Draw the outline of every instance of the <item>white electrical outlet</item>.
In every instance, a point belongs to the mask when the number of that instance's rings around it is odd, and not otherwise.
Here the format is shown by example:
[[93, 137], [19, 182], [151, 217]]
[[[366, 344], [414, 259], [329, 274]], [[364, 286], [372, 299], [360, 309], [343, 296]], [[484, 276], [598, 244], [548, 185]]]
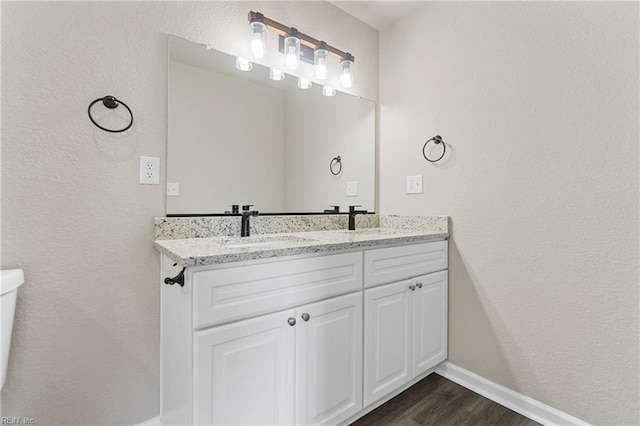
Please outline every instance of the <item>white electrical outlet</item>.
[[346, 192], [346, 196], [351, 197], [357, 196], [357, 181], [350, 181], [348, 182], [347, 183]]
[[179, 183], [175, 182], [168, 182], [167, 185], [167, 196], [179, 196]]
[[423, 193], [423, 175], [415, 175], [413, 176], [407, 176], [406, 181], [406, 194], [419, 194]]
[[152, 157], [140, 156], [140, 176], [139, 180], [141, 184], [145, 184], [158, 185], [160, 180], [159, 181], [160, 169], [160, 158], [156, 157]]

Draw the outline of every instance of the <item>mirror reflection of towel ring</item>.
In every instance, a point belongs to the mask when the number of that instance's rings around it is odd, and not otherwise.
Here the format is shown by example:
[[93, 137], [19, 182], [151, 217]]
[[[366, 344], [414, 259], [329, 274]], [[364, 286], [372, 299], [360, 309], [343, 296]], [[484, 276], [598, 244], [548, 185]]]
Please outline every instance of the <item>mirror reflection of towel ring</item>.
[[[112, 96], [105, 96], [105, 97], [97, 99], [90, 103], [88, 110], [88, 114], [91, 121], [94, 125], [103, 130], [109, 132], [114, 133], [118, 133], [123, 132], [127, 130], [132, 126], [133, 122], [133, 115], [131, 109], [123, 102], [119, 100]], [[104, 106], [109, 109], [113, 109], [117, 108], [120, 104], [124, 106], [128, 112], [130, 116], [130, 121], [128, 125], [124, 128], [115, 130], [106, 128], [98, 124], [94, 119], [91, 114], [91, 110], [94, 105], [101, 101]]]
[[[342, 171], [342, 169], [341, 156], [336, 156], [331, 160], [330, 165], [330, 169], [331, 173], [335, 176], [339, 175]], [[339, 167], [337, 172], [335, 171], [334, 170], [336, 166], [337, 164]]]
[[[428, 161], [434, 163], [440, 161], [444, 156], [446, 152], [446, 145], [442, 139], [442, 137], [438, 135], [437, 135], [430, 139], [424, 144], [422, 153], [423, 153], [424, 158]], [[431, 159], [427, 157], [425, 150], [427, 146], [432, 140], [436, 145], [442, 144], [443, 148], [442, 154], [436, 159]]]

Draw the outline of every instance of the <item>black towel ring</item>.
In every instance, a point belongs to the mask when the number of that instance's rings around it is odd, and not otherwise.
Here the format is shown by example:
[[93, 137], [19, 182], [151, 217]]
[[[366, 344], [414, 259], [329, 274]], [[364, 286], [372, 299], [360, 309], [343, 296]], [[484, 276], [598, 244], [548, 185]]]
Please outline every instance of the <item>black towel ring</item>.
[[[442, 139], [441, 136], [437, 135], [430, 139], [424, 144], [422, 152], [425, 159], [428, 161], [433, 163], [439, 161], [444, 157], [446, 150], [446, 145]], [[436, 159], [431, 159], [427, 157], [425, 150], [427, 146], [432, 140], [436, 145], [441, 144], [442, 144], [443, 148], [443, 151], [441, 155]]]
[[[335, 176], [339, 175], [341, 173], [342, 169], [341, 157], [339, 156], [337, 156], [332, 159], [330, 163], [330, 169], [331, 173]], [[334, 168], [336, 164], [339, 165], [339, 168], [337, 172], [334, 171]]]
[[[90, 103], [88, 110], [88, 114], [91, 121], [94, 125], [103, 130], [109, 132], [114, 133], [118, 133], [123, 132], [127, 130], [132, 126], [133, 122], [133, 115], [131, 109], [123, 102], [119, 100], [112, 96], [106, 96], [102, 98], [99, 98]], [[121, 104], [126, 108], [129, 113], [131, 118], [130, 122], [127, 126], [122, 129], [115, 130], [106, 128], [98, 124], [93, 118], [91, 114], [91, 109], [94, 105], [101, 101], [106, 108], [113, 109], [117, 108]]]

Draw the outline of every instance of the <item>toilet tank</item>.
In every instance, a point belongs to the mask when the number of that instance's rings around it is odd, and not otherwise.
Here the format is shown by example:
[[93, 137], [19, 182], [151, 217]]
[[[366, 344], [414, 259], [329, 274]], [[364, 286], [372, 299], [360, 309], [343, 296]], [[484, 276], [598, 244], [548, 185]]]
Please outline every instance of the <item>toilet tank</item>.
[[2, 270], [0, 278], [0, 309], [1, 321], [0, 325], [1, 339], [1, 384], [0, 389], [4, 386], [6, 375], [10, 350], [11, 339], [15, 309], [18, 288], [24, 281], [23, 269], [12, 269], [10, 270]]

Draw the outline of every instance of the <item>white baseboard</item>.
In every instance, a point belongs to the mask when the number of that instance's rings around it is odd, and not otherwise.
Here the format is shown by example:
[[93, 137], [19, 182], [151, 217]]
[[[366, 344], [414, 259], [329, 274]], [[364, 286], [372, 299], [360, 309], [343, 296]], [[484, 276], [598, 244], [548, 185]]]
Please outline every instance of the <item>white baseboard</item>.
[[159, 426], [161, 425], [160, 416], [159, 416], [152, 418], [142, 422], [135, 426], [141, 426], [143, 425], [148, 426]]
[[435, 372], [440, 375], [491, 400], [543, 425], [566, 425], [587, 426], [589, 424], [579, 419], [517, 392], [498, 384], [463, 368], [446, 361], [436, 367]]

